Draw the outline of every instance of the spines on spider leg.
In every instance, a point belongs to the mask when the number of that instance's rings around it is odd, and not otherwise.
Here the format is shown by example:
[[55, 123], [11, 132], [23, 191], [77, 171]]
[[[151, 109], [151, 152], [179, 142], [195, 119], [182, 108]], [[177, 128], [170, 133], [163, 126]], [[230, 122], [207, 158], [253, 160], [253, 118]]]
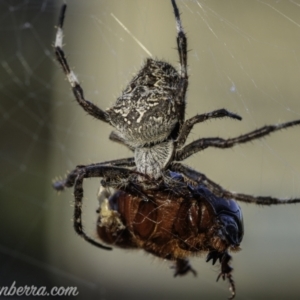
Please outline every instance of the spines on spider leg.
[[180, 58], [181, 72], [181, 76], [187, 78], [187, 41], [186, 36], [184, 32], [180, 17], [179, 9], [178, 8], [175, 0], [172, 0], [173, 10], [174, 8], [174, 13], [176, 21], [176, 27], [178, 35], [177, 36], [177, 42], [178, 50]]
[[[73, 86], [70, 80], [69, 75], [69, 74], [73, 73], [70, 69], [66, 60], [65, 54], [64, 53], [62, 49], [63, 47], [63, 25], [67, 6], [68, 5], [64, 4], [61, 9], [58, 23], [56, 37], [54, 47], [55, 45], [55, 52], [57, 59], [62, 66], [63, 68], [64, 73], [68, 76], [68, 79], [72, 86]], [[76, 77], [75, 74], [73, 77], [77, 78]]]
[[185, 34], [183, 28], [180, 17], [180, 13], [175, 0], [171, 0], [174, 11], [175, 18], [176, 22], [177, 36], [176, 40], [180, 63], [180, 75], [181, 79], [178, 88], [177, 95], [175, 100], [177, 109], [178, 122], [179, 128], [181, 127], [184, 122], [185, 116], [186, 103], [185, 98], [188, 85], [187, 60], [187, 39]]
[[62, 178], [55, 179], [52, 185], [54, 189], [58, 191], [62, 191], [66, 188], [68, 188], [74, 186], [75, 181], [79, 171], [82, 166], [78, 166], [76, 169], [68, 173], [68, 174], [64, 180], [60, 179]]
[[280, 199], [268, 196], [254, 196], [240, 193], [228, 192], [226, 190], [225, 195], [226, 193], [226, 198], [232, 198], [238, 201], [244, 202], [246, 203], [250, 203], [267, 206], [274, 205], [291, 204], [300, 203], [300, 198], [284, 199]]
[[247, 133], [234, 138], [225, 139], [217, 137], [213, 138], [202, 138], [194, 141], [184, 147], [176, 152], [175, 156], [177, 161], [181, 161], [187, 158], [197, 152], [203, 151], [205, 149], [209, 147], [221, 148], [222, 149], [230, 148], [238, 144], [246, 143], [269, 135], [274, 132], [287, 128], [295, 126], [300, 125], [300, 120], [296, 120], [294, 121], [272, 125], [267, 125]]
[[58, 60], [62, 66], [65, 74], [66, 74], [68, 80], [72, 87], [73, 88], [77, 85], [79, 84], [79, 80], [72, 70], [71, 71], [68, 64], [64, 53], [62, 49], [63, 47], [63, 25], [67, 6], [68, 5], [64, 4], [61, 9], [60, 15], [59, 17], [58, 26], [55, 43], [55, 53]]
[[55, 53], [57, 60], [61, 65], [66, 76], [72, 88], [75, 97], [79, 105], [89, 114], [98, 119], [108, 123], [110, 122], [110, 118], [108, 113], [100, 109], [96, 105], [89, 101], [84, 98], [84, 93], [81, 87], [78, 79], [74, 72], [70, 69], [64, 51], [62, 50], [63, 44], [63, 25], [67, 6], [63, 5], [60, 13], [55, 43]]

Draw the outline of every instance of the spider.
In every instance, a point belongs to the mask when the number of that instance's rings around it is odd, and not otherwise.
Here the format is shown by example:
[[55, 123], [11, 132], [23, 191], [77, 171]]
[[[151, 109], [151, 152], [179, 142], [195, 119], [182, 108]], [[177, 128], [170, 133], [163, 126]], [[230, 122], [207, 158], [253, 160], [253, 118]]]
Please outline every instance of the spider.
[[[167, 62], [150, 58], [146, 59], [145, 63], [129, 83], [115, 103], [111, 108], [103, 110], [91, 102], [85, 99], [83, 90], [75, 74], [70, 68], [62, 48], [63, 42], [63, 25], [65, 17], [66, 5], [62, 5], [55, 42], [55, 52], [57, 60], [61, 66], [70, 84], [77, 102], [88, 114], [114, 127], [114, 131], [109, 136], [110, 140], [126, 145], [133, 153], [133, 157], [126, 158], [86, 165], [80, 165], [70, 172], [64, 180], [57, 181], [52, 185], [56, 190], [60, 191], [70, 187], [74, 187], [75, 204], [74, 209], [74, 228], [77, 233], [88, 242], [100, 248], [110, 250], [111, 248], [100, 243], [87, 235], [83, 229], [82, 218], [83, 184], [85, 178], [101, 177], [101, 188], [112, 188], [116, 190], [115, 194], [105, 196], [106, 201], [109, 197], [111, 206], [116, 199], [131, 200], [123, 205], [130, 207], [132, 198], [138, 203], [149, 203], [157, 198], [164, 200], [170, 196], [172, 203], [186, 201], [190, 204], [196, 200], [198, 207], [203, 202], [220, 203], [221, 199], [225, 201], [239, 201], [264, 205], [299, 203], [300, 199], [280, 199], [269, 196], [255, 196], [228, 191], [220, 186], [203, 174], [185, 165], [179, 163], [194, 154], [209, 147], [225, 149], [263, 137], [273, 132], [300, 124], [300, 120], [266, 126], [234, 138], [224, 139], [218, 137], [206, 138], [200, 138], [186, 145], [187, 137], [195, 125], [210, 119], [221, 118], [228, 118], [241, 121], [240, 116], [225, 109], [220, 109], [197, 115], [185, 121], [186, 95], [188, 84], [187, 59], [187, 39], [183, 29], [178, 8], [175, 0], [171, 0], [176, 22], [177, 36], [177, 47], [180, 66], [179, 71]], [[230, 258], [225, 250], [216, 253], [214, 249], [206, 248], [209, 252], [208, 260], [213, 258], [213, 264], [218, 258], [222, 263], [222, 270], [220, 275], [229, 279], [231, 289], [234, 297], [234, 286], [231, 276], [231, 268], [227, 265]], [[177, 274], [186, 273], [182, 270], [192, 270], [184, 259], [177, 258]], [[113, 231], [124, 229], [124, 224], [117, 212], [112, 218], [117, 224]], [[233, 243], [228, 237], [226, 247], [232, 246], [237, 247], [242, 238]], [[217, 215], [217, 209], [211, 209], [210, 214]], [[104, 217], [104, 211], [101, 207], [100, 217]], [[219, 204], [210, 204], [211, 207], [219, 207]], [[111, 215], [114, 211], [111, 207], [108, 210]], [[178, 207], [173, 209], [180, 211]], [[230, 210], [226, 213], [231, 214]], [[111, 226], [106, 224], [107, 228]]]

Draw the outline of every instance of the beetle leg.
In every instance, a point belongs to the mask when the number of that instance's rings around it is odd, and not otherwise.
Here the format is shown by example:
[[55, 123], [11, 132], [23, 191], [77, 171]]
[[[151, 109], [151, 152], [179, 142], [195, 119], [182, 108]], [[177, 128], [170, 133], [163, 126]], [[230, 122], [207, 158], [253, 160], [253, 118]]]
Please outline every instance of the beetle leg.
[[230, 265], [229, 267], [229, 261], [231, 260], [231, 256], [226, 252], [219, 252], [216, 250], [211, 250], [208, 254], [205, 262], [209, 262], [211, 259], [213, 266], [219, 258], [221, 265], [221, 272], [218, 276], [216, 281], [218, 281], [221, 276], [223, 280], [228, 279], [229, 283], [229, 289], [231, 292], [231, 297], [228, 299], [233, 299], [235, 296], [235, 284], [233, 279], [231, 273], [233, 269]]
[[197, 276], [197, 272], [194, 270], [190, 264], [188, 259], [177, 259], [175, 265], [171, 267], [175, 269], [174, 277], [178, 276], [177, 275], [181, 276], [185, 275], [189, 272], [192, 272], [194, 276]]
[[208, 261], [212, 260], [212, 265], [214, 265], [218, 259], [221, 261], [222, 253], [219, 252], [215, 250], [213, 250], [209, 252], [206, 259], [206, 262], [210, 262]]
[[220, 256], [221, 268], [221, 272], [218, 276], [216, 281], [218, 281], [221, 276], [224, 281], [227, 277], [229, 284], [229, 289], [231, 292], [231, 297], [228, 299], [233, 299], [235, 296], [235, 283], [234, 281], [231, 273], [233, 269], [230, 265], [229, 267], [229, 261], [231, 260], [231, 256], [226, 252], [225, 251], [221, 257]]

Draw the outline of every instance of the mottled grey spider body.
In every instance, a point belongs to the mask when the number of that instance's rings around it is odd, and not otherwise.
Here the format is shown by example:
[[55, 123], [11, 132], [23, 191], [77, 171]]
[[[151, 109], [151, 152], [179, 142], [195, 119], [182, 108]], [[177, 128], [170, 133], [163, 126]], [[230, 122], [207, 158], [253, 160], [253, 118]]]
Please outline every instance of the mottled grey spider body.
[[[179, 163], [186, 158], [209, 147], [230, 148], [237, 144], [245, 143], [267, 135], [273, 132], [300, 124], [300, 120], [274, 125], [265, 126], [235, 138], [223, 139], [218, 137], [208, 138], [200, 138], [189, 144], [185, 145], [186, 140], [194, 125], [210, 119], [227, 117], [241, 121], [241, 117], [224, 109], [220, 109], [207, 113], [201, 114], [185, 120], [186, 93], [188, 84], [187, 63], [187, 40], [181, 24], [179, 12], [175, 0], [171, 0], [175, 16], [177, 32], [177, 45], [180, 67], [178, 71], [168, 63], [148, 58], [141, 69], [124, 90], [113, 107], [103, 110], [84, 98], [84, 93], [76, 76], [70, 68], [62, 48], [63, 42], [63, 33], [62, 29], [67, 5], [62, 6], [55, 43], [55, 51], [57, 59], [68, 79], [78, 104], [90, 115], [113, 126], [115, 130], [109, 135], [111, 140], [123, 144], [135, 153], [132, 157], [88, 165], [78, 166], [63, 180], [55, 182], [53, 186], [57, 190], [62, 190], [68, 187], [74, 187], [75, 204], [74, 209], [74, 229], [82, 237], [91, 244], [104, 249], [110, 249], [91, 238], [83, 231], [82, 219], [83, 182], [85, 178], [102, 177], [102, 185], [138, 195], [139, 199], [147, 200], [147, 195], [153, 195], [161, 187], [168, 191], [180, 190], [180, 186], [175, 186], [178, 182], [177, 177], [184, 178], [183, 183], [186, 191], [190, 184], [209, 190], [215, 197], [265, 205], [299, 203], [300, 199], [279, 199], [268, 196], [254, 196], [228, 191], [208, 178], [203, 174]], [[229, 260], [227, 251], [223, 251], [220, 257], [227, 257], [221, 274], [231, 279], [231, 268], [226, 267]], [[214, 259], [220, 258], [219, 253]], [[233, 288], [233, 282], [229, 282]]]
[[159, 143], [168, 139], [175, 126], [179, 121], [176, 112], [178, 110], [175, 101], [180, 81], [180, 76], [174, 67], [165, 62], [154, 60], [149, 58], [136, 76], [132, 80], [117, 100], [115, 105], [106, 111], [109, 115], [111, 125], [117, 129], [121, 138], [125, 140], [127, 144], [134, 148], [144, 147]]
[[[137, 171], [156, 179], [161, 178], [161, 173], [172, 158], [174, 150], [174, 143], [173, 141], [176, 129], [180, 120], [177, 113], [178, 107], [176, 100], [176, 96], [180, 87], [180, 76], [174, 67], [167, 63], [148, 58], [139, 72], [131, 81], [116, 102], [115, 106], [105, 111], [109, 116], [109, 122], [117, 130], [114, 134], [116, 140], [120, 140], [130, 148], [134, 150], [134, 156]], [[183, 98], [179, 101], [185, 101]]]

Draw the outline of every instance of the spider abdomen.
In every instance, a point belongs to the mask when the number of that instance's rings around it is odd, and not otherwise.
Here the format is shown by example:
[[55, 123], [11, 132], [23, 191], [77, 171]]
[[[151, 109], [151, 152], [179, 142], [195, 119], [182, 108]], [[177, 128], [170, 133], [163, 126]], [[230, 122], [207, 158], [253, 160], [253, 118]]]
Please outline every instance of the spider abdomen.
[[161, 142], [168, 138], [178, 121], [176, 110], [175, 99], [180, 77], [175, 68], [168, 63], [148, 58], [143, 66], [136, 76], [132, 79], [122, 94], [117, 100], [115, 105], [111, 108], [107, 110], [110, 118], [110, 123], [116, 128], [127, 143], [134, 148]]

